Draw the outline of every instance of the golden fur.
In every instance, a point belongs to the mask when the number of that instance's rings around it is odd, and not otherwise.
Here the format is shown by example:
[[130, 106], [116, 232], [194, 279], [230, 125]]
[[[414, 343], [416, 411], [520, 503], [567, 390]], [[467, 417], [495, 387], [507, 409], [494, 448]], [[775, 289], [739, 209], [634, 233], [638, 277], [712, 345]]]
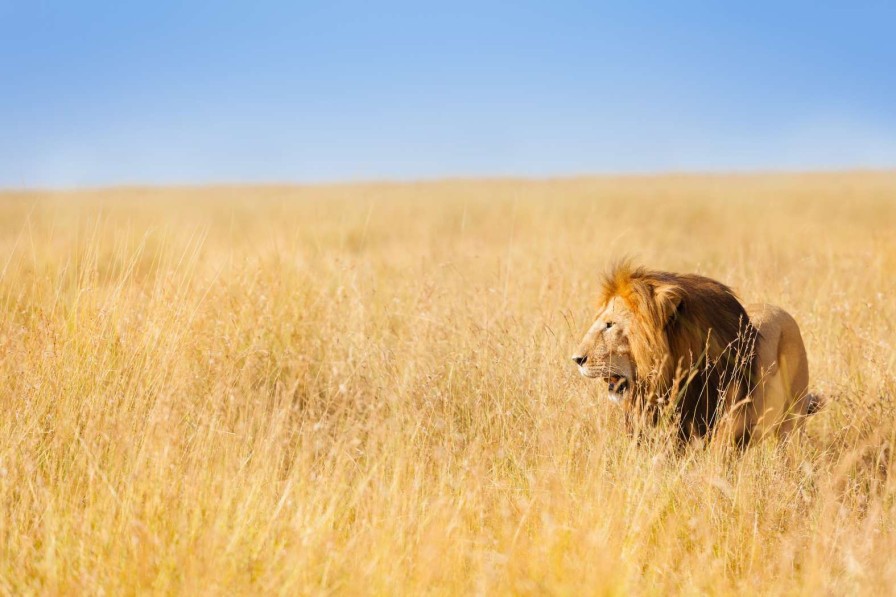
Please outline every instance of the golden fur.
[[[621, 384], [629, 392], [622, 401], [630, 421], [638, 415], [654, 422], [665, 405], [671, 405], [678, 419], [681, 438], [700, 436], [722, 429], [730, 440], [743, 445], [758, 431], [773, 429], [785, 433], [812, 408], [806, 392], [808, 372], [802, 340], [794, 320], [782, 310], [771, 306], [754, 306], [749, 314], [728, 286], [704, 276], [654, 271], [623, 264], [613, 268], [603, 280], [598, 321], [580, 346], [576, 359], [587, 376], [610, 379], [611, 394], [621, 374], [626, 378]], [[622, 333], [610, 330], [615, 322]], [[586, 368], [586, 356], [592, 357]]]

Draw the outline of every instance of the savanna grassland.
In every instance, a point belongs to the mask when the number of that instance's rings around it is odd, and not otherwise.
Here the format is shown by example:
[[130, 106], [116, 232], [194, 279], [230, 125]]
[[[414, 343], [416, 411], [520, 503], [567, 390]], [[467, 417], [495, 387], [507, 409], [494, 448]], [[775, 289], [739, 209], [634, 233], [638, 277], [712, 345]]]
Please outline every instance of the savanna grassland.
[[[0, 202], [0, 591], [6, 593], [123, 594], [597, 594], [740, 593], [802, 594], [891, 593], [896, 583], [896, 464], [892, 460], [896, 420], [896, 172], [794, 175], [591, 178], [545, 181], [456, 181], [404, 184], [1, 193]], [[678, 453], [667, 441], [631, 441], [600, 383], [581, 378], [568, 358], [593, 315], [601, 271], [621, 255], [656, 268], [703, 273], [731, 284], [745, 301], [774, 301], [799, 320], [810, 356], [811, 388], [827, 397], [828, 405], [788, 445], [767, 441], [738, 456], [695, 446]]]

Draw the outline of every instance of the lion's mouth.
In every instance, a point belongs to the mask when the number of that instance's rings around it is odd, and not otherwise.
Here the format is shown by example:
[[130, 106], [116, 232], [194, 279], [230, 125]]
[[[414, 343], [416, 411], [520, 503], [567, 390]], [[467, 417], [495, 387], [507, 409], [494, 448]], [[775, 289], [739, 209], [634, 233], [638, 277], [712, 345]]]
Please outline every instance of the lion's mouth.
[[608, 385], [608, 395], [611, 401], [618, 403], [624, 399], [626, 393], [629, 388], [629, 379], [620, 375], [611, 375], [604, 378]]

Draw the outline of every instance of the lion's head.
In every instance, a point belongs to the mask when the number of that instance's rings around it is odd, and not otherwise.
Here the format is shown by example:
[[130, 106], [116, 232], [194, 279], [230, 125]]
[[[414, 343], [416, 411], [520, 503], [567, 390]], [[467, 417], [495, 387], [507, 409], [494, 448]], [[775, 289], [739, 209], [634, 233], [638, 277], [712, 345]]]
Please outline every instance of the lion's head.
[[587, 332], [573, 358], [583, 376], [603, 379], [608, 385], [609, 398], [617, 403], [622, 401], [636, 379], [636, 369], [632, 354], [632, 344], [629, 338], [637, 335], [642, 326], [636, 320], [635, 312], [625, 300], [618, 296], [612, 296], [604, 301], [594, 322]]
[[612, 269], [604, 280], [597, 316], [572, 358], [583, 376], [605, 380], [610, 399], [630, 407], [654, 406], [668, 402], [673, 403], [680, 414], [683, 433], [702, 435], [714, 425], [720, 405], [737, 403], [746, 395], [753, 366], [753, 344], [756, 334], [742, 305], [727, 286], [703, 276], [652, 271], [623, 264]]

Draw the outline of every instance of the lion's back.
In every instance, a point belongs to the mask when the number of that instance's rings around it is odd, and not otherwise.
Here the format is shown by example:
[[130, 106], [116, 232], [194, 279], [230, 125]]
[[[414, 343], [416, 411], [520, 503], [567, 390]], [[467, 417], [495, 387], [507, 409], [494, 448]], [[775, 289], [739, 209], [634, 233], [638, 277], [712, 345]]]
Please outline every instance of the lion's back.
[[[760, 387], [754, 399], [754, 405], [758, 413], [766, 413], [766, 419], [772, 414], [785, 417], [788, 412], [802, 417], [807, 413], [809, 404], [808, 389], [808, 363], [806, 351], [798, 323], [787, 311], [777, 306], [768, 304], [750, 304], [746, 309], [752, 323], [759, 333], [756, 350]], [[785, 421], [781, 429], [787, 431], [791, 426]]]

